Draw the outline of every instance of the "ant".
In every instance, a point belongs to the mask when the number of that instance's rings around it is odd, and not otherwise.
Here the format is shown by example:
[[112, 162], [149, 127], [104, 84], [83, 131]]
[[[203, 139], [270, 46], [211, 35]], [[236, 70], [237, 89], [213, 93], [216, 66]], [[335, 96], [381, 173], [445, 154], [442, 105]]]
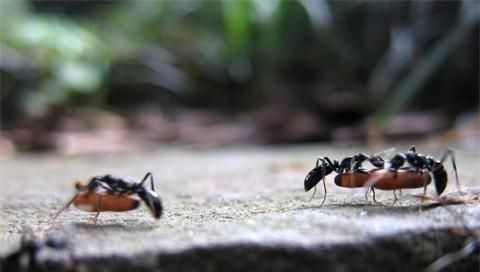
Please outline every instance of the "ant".
[[[421, 197], [422, 201], [426, 198], [426, 193], [427, 185], [431, 183], [433, 176], [433, 179], [437, 195], [438, 197], [444, 192], [448, 180], [448, 176], [443, 164], [446, 159], [450, 157], [455, 174], [457, 189], [459, 186], [458, 175], [453, 150], [447, 149], [440, 160], [436, 160], [431, 156], [427, 156], [417, 153], [414, 145], [407, 151], [402, 153], [398, 153], [389, 160], [389, 169], [373, 169], [369, 171], [371, 178], [365, 185], [365, 187], [381, 189], [382, 190], [390, 190], [405, 189], [424, 188], [423, 196]], [[405, 163], [409, 166], [404, 167]], [[397, 199], [395, 194], [395, 200]]]
[[[415, 146], [412, 146], [407, 152], [399, 153], [389, 160], [389, 168], [385, 169], [385, 161], [378, 155], [371, 156], [361, 153], [352, 157], [348, 157], [339, 162], [335, 160], [333, 162], [327, 157], [317, 159], [316, 167], [309, 172], [306, 177], [304, 183], [306, 191], [311, 190], [322, 178], [325, 194], [321, 206], [326, 198], [326, 192], [325, 177], [334, 171], [339, 174], [335, 178], [335, 185], [350, 188], [367, 187], [372, 190], [374, 203], [376, 202], [374, 189], [387, 190], [393, 190], [396, 199], [395, 190], [399, 189], [418, 188], [424, 187], [424, 197], [426, 194], [426, 186], [430, 183], [433, 175], [436, 190], [438, 197], [442, 194], [446, 187], [448, 177], [445, 169], [442, 163], [450, 156], [455, 173], [457, 187], [459, 187], [458, 176], [453, 150], [447, 149], [440, 160], [436, 160], [432, 157], [423, 155], [416, 152]], [[362, 163], [368, 160], [375, 168], [368, 170], [362, 168]], [[407, 162], [410, 167], [403, 167]]]
[[[105, 211], [112, 211], [116, 212], [127, 211], [135, 209], [139, 206], [139, 199], [133, 196], [136, 195], [145, 202], [154, 218], [158, 219], [161, 217], [163, 209], [160, 199], [154, 188], [153, 176], [149, 171], [139, 183], [110, 175], [98, 176], [91, 178], [87, 185], [78, 181], [74, 184], [78, 192], [55, 216], [54, 219], [56, 218], [73, 203], [79, 209], [90, 212], [97, 212], [94, 220], [96, 224], [100, 212]], [[147, 188], [144, 184], [149, 177], [151, 184], [151, 189]]]
[[[414, 145], [409, 150], [403, 153], [398, 153], [389, 161], [390, 165], [390, 169], [396, 173], [398, 173], [399, 169], [405, 169], [409, 171], [418, 172], [418, 171], [431, 173], [435, 186], [438, 197], [442, 194], [446, 187], [448, 178], [447, 173], [443, 165], [443, 163], [449, 156], [454, 170], [457, 187], [458, 189], [459, 187], [458, 175], [453, 150], [449, 149], [446, 150], [440, 160], [436, 160], [431, 156], [427, 156], [417, 153]], [[424, 174], [420, 177], [409, 179], [407, 178], [404, 184], [396, 184], [398, 188], [417, 188], [424, 187], [424, 196], [426, 192], [426, 186], [430, 183], [431, 177]], [[405, 168], [401, 167], [407, 162], [411, 167]], [[376, 183], [374, 186], [377, 187]]]
[[58, 236], [50, 235], [45, 240], [41, 240], [33, 236], [33, 233], [28, 239], [25, 234], [21, 237], [20, 248], [6, 256], [2, 262], [0, 271], [48, 271], [53, 267], [45, 267], [49, 265], [45, 262], [41, 262], [41, 255], [46, 254], [43, 252], [55, 252], [62, 255], [63, 257], [68, 256], [68, 261], [62, 270], [72, 270], [75, 266], [72, 254], [71, 253], [65, 240]]
[[316, 191], [316, 186], [321, 179], [323, 181], [324, 195], [321, 205], [323, 205], [326, 199], [327, 189], [326, 191], [325, 177], [333, 172], [338, 174], [335, 178], [335, 184], [338, 186], [354, 188], [355, 187], [363, 187], [365, 183], [370, 179], [370, 175], [366, 169], [362, 168], [362, 164], [366, 161], [368, 161], [374, 166], [378, 168], [384, 168], [384, 160], [378, 155], [369, 155], [362, 153], [360, 153], [351, 157], [347, 157], [339, 161], [335, 160], [332, 162], [328, 157], [318, 158], [316, 162], [316, 166], [308, 173], [304, 181], [304, 187], [305, 191], [309, 191], [314, 186]]

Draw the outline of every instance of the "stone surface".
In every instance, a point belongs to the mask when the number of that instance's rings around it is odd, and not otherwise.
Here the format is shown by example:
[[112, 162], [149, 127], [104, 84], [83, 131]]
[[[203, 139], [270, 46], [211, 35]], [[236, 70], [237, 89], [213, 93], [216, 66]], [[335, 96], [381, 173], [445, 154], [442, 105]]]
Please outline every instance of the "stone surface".
[[[328, 146], [257, 147], [250, 146], [232, 147], [159, 147], [147, 152], [124, 154], [66, 157], [51, 155], [19, 156], [1, 161], [2, 206], [0, 222], [0, 254], [3, 258], [18, 247], [21, 236], [25, 229], [32, 229], [39, 238], [53, 233], [66, 238], [75, 263], [75, 269], [81, 271], [133, 271], [146, 270], [171, 271], [280, 271], [299, 270], [346, 271], [357, 270], [380, 271], [404, 271], [421, 270], [446, 253], [461, 249], [466, 240], [464, 226], [471, 232], [480, 233], [480, 218], [478, 181], [480, 154], [478, 150], [456, 149], [457, 162], [463, 193], [458, 193], [451, 175], [445, 195], [448, 199], [467, 200], [464, 204], [440, 206], [428, 201], [423, 211], [419, 212], [420, 201], [411, 194], [422, 194], [422, 189], [403, 191], [403, 196], [395, 204], [392, 192], [377, 190], [377, 198], [382, 204], [366, 201], [364, 195], [365, 189], [348, 189], [336, 187], [333, 182], [333, 174], [327, 177], [327, 199], [322, 208], [323, 187], [319, 185], [315, 198], [311, 201], [312, 192], [303, 192], [303, 180], [319, 155], [337, 159], [360, 152], [379, 152], [356, 148], [336, 148]], [[156, 187], [165, 207], [165, 215], [156, 222], [144, 206], [131, 212], [101, 214], [96, 225], [92, 220], [95, 215], [72, 208], [64, 212], [53, 222], [52, 217], [74, 194], [73, 181], [107, 173], [140, 179], [148, 170], [154, 174]], [[454, 264], [456, 269], [479, 269], [478, 259], [471, 257]], [[440, 157], [443, 150], [432, 151], [421, 146], [416, 146], [419, 152]], [[39, 265], [65, 266], [51, 261], [54, 257], [47, 254]], [[445, 166], [451, 174], [451, 164], [446, 161]], [[429, 186], [429, 194], [433, 194], [433, 186]]]

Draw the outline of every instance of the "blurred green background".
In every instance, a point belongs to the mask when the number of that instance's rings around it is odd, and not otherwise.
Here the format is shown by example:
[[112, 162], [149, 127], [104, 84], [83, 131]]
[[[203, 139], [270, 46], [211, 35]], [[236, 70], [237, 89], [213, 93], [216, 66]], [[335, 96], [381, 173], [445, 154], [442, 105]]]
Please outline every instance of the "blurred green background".
[[5, 151], [67, 149], [76, 143], [80, 146], [102, 146], [105, 142], [92, 140], [89, 135], [122, 145], [134, 142], [141, 146], [155, 142], [206, 143], [282, 143], [320, 141], [378, 141], [382, 139], [443, 135], [441, 139], [478, 141], [479, 69], [479, 1], [324, 1], [320, 0], [262, 1], [192, 1], [40, 1], [0, 0], [1, 30], [0, 34], [1, 110], [2, 141]]

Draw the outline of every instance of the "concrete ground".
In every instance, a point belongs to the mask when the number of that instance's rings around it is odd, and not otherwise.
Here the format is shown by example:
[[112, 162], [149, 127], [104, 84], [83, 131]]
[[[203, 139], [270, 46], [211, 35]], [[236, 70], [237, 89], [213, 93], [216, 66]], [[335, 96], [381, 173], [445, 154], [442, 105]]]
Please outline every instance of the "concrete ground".
[[[451, 200], [462, 200], [466, 203], [443, 206], [428, 201], [423, 211], [419, 211], [420, 201], [411, 194], [422, 194], [422, 189], [403, 191], [403, 196], [395, 204], [392, 192], [377, 190], [378, 205], [364, 198], [365, 189], [348, 189], [336, 187], [333, 182], [334, 173], [327, 178], [327, 200], [322, 207], [323, 188], [319, 185], [315, 198], [309, 201], [313, 193], [303, 191], [303, 181], [307, 172], [313, 167], [318, 156], [327, 156], [334, 160], [361, 152], [373, 153], [380, 151], [357, 148], [323, 146], [262, 147], [250, 146], [222, 147], [161, 147], [140, 153], [67, 157], [48, 155], [22, 155], [1, 161], [1, 179], [0, 256], [5, 264], [6, 256], [19, 248], [22, 233], [33, 232], [40, 239], [52, 234], [62, 237], [68, 244], [68, 254], [58, 255], [56, 251], [38, 254], [36, 267], [41, 270], [114, 271], [327, 271], [420, 271], [445, 254], [460, 250], [468, 238], [480, 232], [479, 185], [478, 180], [480, 160], [479, 149], [455, 148], [462, 193], [456, 190], [450, 162], [444, 164], [450, 175], [445, 196]], [[92, 220], [94, 215], [71, 207], [52, 222], [52, 216], [74, 195], [73, 181], [107, 173], [139, 179], [148, 171], [153, 172], [157, 189], [165, 208], [164, 216], [156, 222], [144, 205], [134, 211], [118, 213], [102, 213], [95, 225]], [[478, 255], [465, 258], [449, 266], [446, 271], [480, 271]], [[440, 157], [444, 149], [417, 147], [418, 152]], [[24, 257], [19, 269], [28, 266], [28, 258]], [[433, 195], [433, 186], [429, 185], [428, 194]], [[396, 151], [406, 150], [403, 146]]]

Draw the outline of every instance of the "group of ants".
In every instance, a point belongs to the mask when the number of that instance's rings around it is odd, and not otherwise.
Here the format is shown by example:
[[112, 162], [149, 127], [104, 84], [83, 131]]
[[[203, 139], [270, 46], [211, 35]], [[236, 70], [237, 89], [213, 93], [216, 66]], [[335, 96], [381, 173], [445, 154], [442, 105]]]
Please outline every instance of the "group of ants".
[[[386, 161], [379, 154], [371, 155], [361, 153], [343, 159], [339, 161], [324, 157], [319, 157], [316, 161], [315, 167], [309, 171], [304, 180], [304, 188], [306, 192], [316, 187], [319, 182], [323, 181], [324, 194], [321, 206], [325, 203], [327, 193], [325, 177], [335, 172], [334, 183], [338, 186], [350, 188], [366, 188], [372, 192], [374, 202], [378, 203], [375, 198], [375, 189], [386, 190], [393, 190], [396, 202], [397, 198], [395, 191], [405, 189], [424, 188], [423, 195], [418, 196], [422, 201], [422, 206], [424, 200], [435, 200], [442, 204], [446, 204], [445, 200], [440, 197], [447, 185], [448, 176], [443, 164], [447, 158], [451, 159], [458, 190], [459, 186], [457, 170], [453, 151], [449, 149], [445, 151], [442, 157], [438, 160], [431, 156], [424, 155], [416, 152], [416, 148], [412, 146], [409, 150], [394, 155], [391, 159]], [[111, 175], [96, 176], [90, 179], [86, 184], [79, 181], [75, 182], [77, 193], [55, 215], [54, 220], [72, 204], [80, 210], [96, 213], [94, 218], [95, 224], [101, 211], [120, 212], [136, 209], [140, 205], [140, 201], [144, 202], [155, 219], [162, 217], [163, 206], [154, 186], [153, 176], [149, 171], [140, 182]], [[44, 240], [38, 239], [32, 233], [30, 236], [23, 234], [20, 248], [7, 256], [1, 263], [2, 271], [34, 271], [39, 262], [37, 256], [43, 250], [63, 251], [68, 249], [66, 241], [58, 236], [49, 236]], [[458, 251], [443, 256], [430, 265], [425, 271], [439, 271], [460, 259], [480, 253], [480, 239], [479, 234], [465, 228], [464, 232], [468, 239], [465, 247]], [[436, 195], [430, 198], [426, 194], [426, 189], [433, 179]], [[370, 168], [363, 167], [366, 162], [371, 164]], [[150, 180], [150, 189], [145, 183]]]

